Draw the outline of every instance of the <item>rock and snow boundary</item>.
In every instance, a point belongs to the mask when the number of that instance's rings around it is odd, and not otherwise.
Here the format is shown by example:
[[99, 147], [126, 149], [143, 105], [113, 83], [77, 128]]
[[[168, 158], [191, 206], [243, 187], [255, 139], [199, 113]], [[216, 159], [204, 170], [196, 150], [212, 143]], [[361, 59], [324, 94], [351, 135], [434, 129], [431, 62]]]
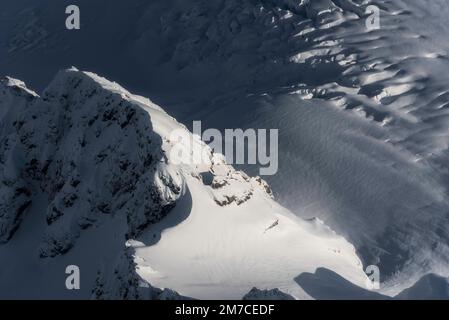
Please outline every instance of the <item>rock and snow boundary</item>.
[[[329, 269], [359, 286], [365, 286], [366, 275], [352, 245], [318, 221], [306, 221], [298, 218], [275, 202], [266, 183], [259, 178], [251, 178], [227, 165], [222, 157], [209, 151], [211, 162], [206, 165], [175, 165], [170, 160], [170, 151], [176, 142], [170, 140], [170, 133], [177, 129], [188, 130], [147, 99], [133, 95], [118, 85], [96, 75], [73, 68], [60, 72], [41, 96], [28, 89], [22, 82], [9, 78], [2, 80], [0, 90], [1, 149], [0, 259], [7, 262], [0, 274], [0, 297], [117, 298], [180, 298], [178, 294], [153, 288], [170, 288], [187, 297], [216, 299], [227, 298], [240, 299], [254, 287], [263, 290], [276, 288], [296, 298], [311, 298], [293, 279], [301, 273], [312, 272], [321, 267]], [[65, 267], [70, 264], [79, 265], [82, 274], [81, 289], [75, 292], [65, 289]], [[192, 135], [193, 142], [203, 148], [208, 148], [199, 138]], [[213, 175], [212, 183], [203, 182], [204, 175]]]

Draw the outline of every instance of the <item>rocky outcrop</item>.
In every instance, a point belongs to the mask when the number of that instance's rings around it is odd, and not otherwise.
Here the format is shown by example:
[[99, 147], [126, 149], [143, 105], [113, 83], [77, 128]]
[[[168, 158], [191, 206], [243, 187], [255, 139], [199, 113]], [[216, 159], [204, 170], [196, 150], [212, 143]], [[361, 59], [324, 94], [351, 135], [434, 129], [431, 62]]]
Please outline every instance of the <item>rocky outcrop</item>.
[[252, 288], [250, 292], [246, 294], [243, 298], [243, 300], [295, 300], [292, 296], [285, 293], [276, 288], [275, 289], [267, 290], [261, 290], [256, 288]]
[[181, 189], [167, 174], [163, 179], [155, 179], [157, 168], [163, 158], [161, 147], [161, 138], [153, 132], [149, 114], [135, 103], [129, 101], [122, 93], [103, 87], [91, 77], [72, 68], [59, 73], [41, 97], [26, 88], [22, 82], [8, 78], [2, 80], [0, 86], [0, 232], [0, 242], [8, 242], [13, 236], [30, 207], [44, 203], [45, 210], [41, 217], [47, 225], [40, 249], [41, 257], [52, 257], [66, 252], [71, 249], [82, 230], [102, 223], [102, 217], [109, 215], [126, 215], [128, 237], [136, 236], [148, 225], [160, 220], [174, 206]]

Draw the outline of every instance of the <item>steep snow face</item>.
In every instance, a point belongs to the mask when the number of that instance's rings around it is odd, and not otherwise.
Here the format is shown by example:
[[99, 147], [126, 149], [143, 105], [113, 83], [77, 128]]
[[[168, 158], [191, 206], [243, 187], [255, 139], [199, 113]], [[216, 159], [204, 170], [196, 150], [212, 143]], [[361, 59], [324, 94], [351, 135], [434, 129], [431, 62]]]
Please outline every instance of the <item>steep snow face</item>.
[[[191, 297], [215, 299], [226, 298], [240, 299], [254, 286], [263, 289], [279, 288], [297, 298], [310, 298], [294, 281], [294, 277], [303, 272], [315, 270], [318, 266], [326, 266], [359, 286], [365, 286], [366, 275], [352, 245], [332, 231], [317, 219], [305, 221], [296, 217], [272, 199], [271, 190], [261, 178], [251, 178], [227, 165], [223, 156], [214, 153], [196, 136], [192, 137], [189, 132], [161, 109], [147, 100], [132, 96], [151, 116], [154, 130], [162, 139], [162, 147], [167, 158], [169, 172], [176, 172], [183, 179], [184, 193], [177, 205], [164, 220], [148, 227], [141, 237], [128, 241], [128, 246], [135, 250], [136, 271], [141, 278], [156, 287], [171, 288], [183, 295]], [[179, 140], [172, 140], [173, 130], [183, 130], [194, 148], [202, 149], [210, 160], [198, 165], [176, 165], [171, 160], [173, 148], [179, 148]], [[212, 176], [211, 183], [205, 180], [208, 175]], [[186, 148], [188, 154], [192, 149]]]
[[[98, 84], [88, 76], [75, 72], [66, 71], [57, 76], [41, 97], [34, 95], [19, 82], [12, 82], [10, 78], [3, 82], [3, 89], [6, 99], [1, 103], [6, 115], [2, 120], [1, 163], [2, 173], [2, 215], [0, 239], [4, 242], [9, 240], [20, 225], [21, 217], [27, 207], [31, 205], [36, 194], [43, 193], [48, 196], [48, 205], [44, 216], [48, 224], [40, 255], [53, 256], [65, 252], [72, 247], [80, 230], [92, 226], [103, 216], [123, 212], [127, 217], [130, 236], [135, 235], [149, 223], [159, 220], [175, 202], [180, 189], [167, 175], [166, 184], [157, 184], [155, 175], [164, 173], [155, 169], [162, 155], [160, 138], [152, 132], [148, 115], [140, 108], [124, 100], [119, 94], [109, 90], [100, 90]], [[15, 94], [27, 103], [21, 109], [8, 97]], [[163, 185], [167, 190], [159, 189]]]
[[[59, 73], [41, 97], [29, 90], [20, 82], [10, 79], [2, 81], [1, 109], [8, 109], [2, 119], [2, 209], [0, 217], [3, 244], [0, 248], [0, 259], [10, 262], [0, 273], [1, 297], [73, 297], [64, 287], [65, 263], [79, 265], [86, 279], [85, 288], [76, 297], [113, 298], [183, 298], [175, 292], [159, 290], [153, 287], [171, 288], [183, 295], [196, 298], [241, 298], [253, 288], [268, 289], [278, 288], [297, 298], [309, 298], [293, 278], [305, 271], [312, 272], [318, 267], [327, 267], [361, 287], [365, 284], [366, 276], [353, 246], [317, 220], [307, 221], [299, 219], [275, 202], [266, 183], [259, 178], [251, 178], [227, 165], [221, 155], [215, 154], [200, 140], [149, 100], [131, 94], [119, 86], [93, 74], [70, 69]], [[176, 165], [172, 160], [172, 149], [180, 143], [171, 139], [173, 130], [183, 131], [195, 147], [203, 149], [211, 160], [200, 165]], [[207, 174], [213, 177], [209, 184], [203, 178]], [[21, 103], [8, 103], [17, 98]], [[30, 265], [40, 272], [29, 270]]]
[[[159, 221], [175, 204], [181, 190], [181, 185], [166, 172], [160, 162], [163, 157], [160, 137], [153, 132], [148, 113], [122, 96], [124, 90], [101, 86], [94, 75], [85, 74], [74, 70], [60, 72], [41, 97], [26, 88], [23, 82], [7, 78], [0, 82], [1, 135], [0, 140], [0, 243], [0, 255], [3, 261], [11, 261], [0, 272], [1, 296], [20, 297], [59, 296], [64, 297], [64, 283], [62, 278], [70, 259], [77, 260], [76, 264], [87, 269], [85, 290], [81, 292], [85, 298], [92, 287], [89, 283], [106, 259], [110, 265], [106, 267], [107, 275], [114, 270], [114, 257], [119, 256], [124, 248], [125, 237], [137, 236], [148, 224]], [[57, 257], [71, 251], [71, 256], [49, 262], [38, 258]], [[91, 257], [96, 250], [102, 252], [97, 259]], [[62, 276], [51, 277], [56, 271]], [[27, 270], [35, 264], [36, 270]], [[38, 271], [46, 265], [46, 271]]]
[[150, 227], [143, 236], [130, 244], [135, 250], [138, 275], [157, 287], [166, 287], [173, 288], [182, 294], [192, 297], [204, 299], [240, 299], [254, 286], [263, 289], [277, 288], [297, 298], [305, 299], [310, 297], [293, 281], [294, 277], [304, 272], [311, 272], [321, 265], [325, 265], [360, 286], [365, 286], [365, 277], [360, 260], [356, 256], [354, 248], [341, 237], [337, 236], [318, 221], [307, 222], [301, 220], [277, 205], [261, 190], [255, 188], [250, 199], [240, 205], [233, 203], [220, 207], [213, 199], [214, 191], [195, 178], [189, 177], [186, 181], [189, 192], [167, 218], [159, 223]]

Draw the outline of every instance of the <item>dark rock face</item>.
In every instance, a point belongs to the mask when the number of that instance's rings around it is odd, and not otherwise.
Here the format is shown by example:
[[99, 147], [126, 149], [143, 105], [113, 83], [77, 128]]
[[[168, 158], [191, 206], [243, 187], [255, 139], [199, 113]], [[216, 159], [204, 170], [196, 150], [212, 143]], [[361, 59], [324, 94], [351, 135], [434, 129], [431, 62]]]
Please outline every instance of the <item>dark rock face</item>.
[[153, 132], [150, 116], [139, 105], [132, 103], [116, 90], [105, 88], [91, 76], [75, 70], [61, 71], [40, 97], [15, 80], [5, 78], [0, 85], [0, 243], [10, 241], [26, 216], [28, 210], [43, 198], [45, 211], [41, 214], [47, 225], [40, 250], [41, 257], [52, 257], [66, 252], [71, 249], [82, 230], [101, 223], [102, 218], [107, 215], [126, 215], [128, 237], [135, 237], [148, 225], [158, 221], [174, 206], [181, 189], [168, 175], [158, 183], [155, 179], [163, 155], [161, 148], [161, 138]]
[[251, 291], [246, 294], [243, 298], [243, 300], [295, 300], [292, 296], [283, 292], [276, 288], [275, 289], [267, 290], [262, 290], [255, 288], [254, 287]]

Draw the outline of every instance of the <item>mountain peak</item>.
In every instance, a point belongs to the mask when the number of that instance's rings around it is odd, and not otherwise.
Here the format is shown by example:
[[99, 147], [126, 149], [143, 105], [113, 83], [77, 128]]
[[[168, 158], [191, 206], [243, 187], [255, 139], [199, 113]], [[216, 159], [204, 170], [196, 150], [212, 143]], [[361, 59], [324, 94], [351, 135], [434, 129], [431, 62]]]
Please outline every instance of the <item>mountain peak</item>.
[[[155, 294], [141, 291], [139, 283], [144, 283], [147, 288], [171, 288], [183, 295], [195, 298], [224, 297], [240, 298], [256, 284], [260, 290], [278, 288], [296, 297], [308, 297], [293, 280], [298, 274], [323, 265], [360, 284], [364, 283], [366, 277], [353, 247], [341, 237], [313, 223], [299, 219], [274, 201], [268, 184], [258, 177], [252, 178], [228, 165], [222, 155], [214, 154], [208, 146], [148, 99], [133, 95], [119, 85], [95, 74], [71, 68], [59, 72], [41, 96], [29, 100], [22, 97], [22, 107], [16, 110], [9, 100], [0, 100], [0, 107], [10, 111], [1, 119], [4, 129], [0, 142], [1, 181], [0, 230], [0, 255], [16, 260], [31, 259], [37, 264], [46, 263], [56, 269], [69, 260], [89, 270], [90, 288], [98, 294], [114, 297], [131, 291], [122, 286], [132, 282], [134, 298]], [[203, 164], [175, 164], [171, 150], [180, 142], [170, 140], [173, 130], [181, 130], [195, 146], [201, 148], [211, 160]], [[194, 270], [187, 267], [196, 258], [203, 262]], [[13, 248], [19, 245], [28, 248], [16, 257]], [[4, 272], [13, 279], [20, 270], [10, 269]], [[93, 252], [102, 252], [96, 259], [85, 260]], [[274, 269], [278, 270], [277, 278], [271, 278], [270, 273]], [[23, 279], [32, 285], [40, 287], [33, 279]], [[46, 295], [56, 294], [49, 286]], [[229, 288], [224, 291], [221, 283], [228, 283]], [[170, 259], [177, 256], [175, 266]], [[19, 81], [13, 84], [24, 87]], [[184, 145], [185, 151], [192, 146]]]

